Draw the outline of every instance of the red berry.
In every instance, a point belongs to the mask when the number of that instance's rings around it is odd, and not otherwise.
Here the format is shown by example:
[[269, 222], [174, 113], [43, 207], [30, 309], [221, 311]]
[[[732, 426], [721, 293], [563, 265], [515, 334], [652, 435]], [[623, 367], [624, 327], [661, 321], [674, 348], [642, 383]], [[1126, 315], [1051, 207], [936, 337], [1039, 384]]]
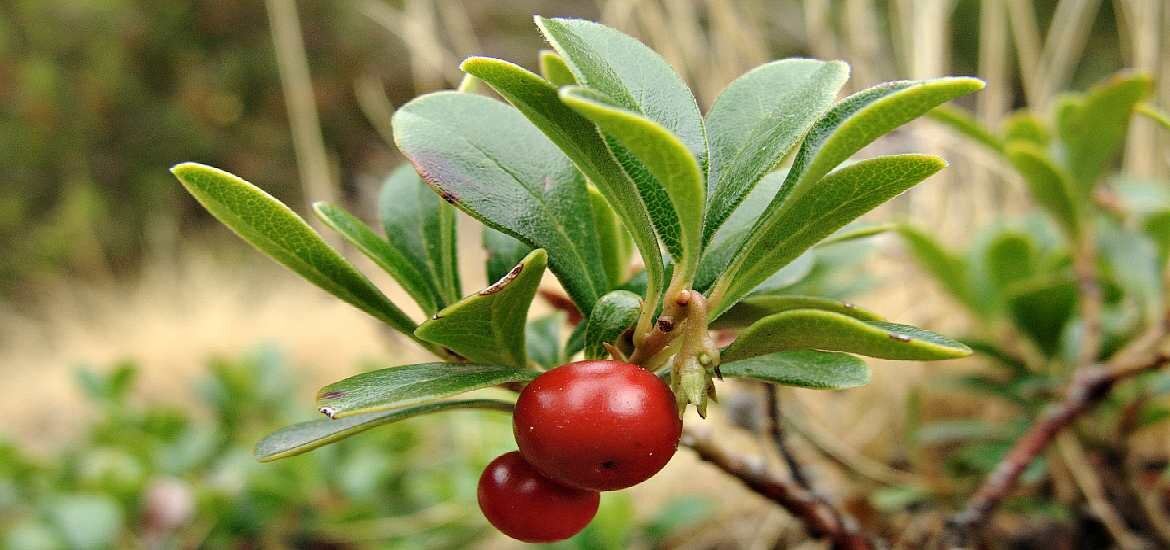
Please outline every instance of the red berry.
[[532, 543], [554, 542], [571, 537], [583, 529], [597, 513], [600, 497], [599, 493], [564, 486], [546, 478], [525, 461], [519, 452], [513, 451], [497, 457], [485, 469], [478, 484], [478, 499], [481, 510], [490, 523], [503, 533], [517, 540]]
[[587, 360], [564, 365], [540, 375], [521, 392], [514, 411], [514, 432], [520, 451], [524, 458], [545, 476], [569, 486], [598, 491], [625, 489], [648, 479], [664, 467], [676, 451], [682, 428], [674, 396], [668, 387], [653, 374], [635, 365], [609, 360]]

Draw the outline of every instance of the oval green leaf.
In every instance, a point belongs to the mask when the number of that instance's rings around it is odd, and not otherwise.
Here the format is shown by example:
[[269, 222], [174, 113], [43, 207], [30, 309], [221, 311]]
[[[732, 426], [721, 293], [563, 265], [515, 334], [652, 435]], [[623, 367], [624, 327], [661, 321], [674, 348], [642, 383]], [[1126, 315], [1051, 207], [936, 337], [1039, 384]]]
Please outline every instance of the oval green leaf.
[[1078, 184], [1082, 196], [1088, 196], [1090, 190], [1119, 152], [1126, 136], [1137, 105], [1151, 93], [1154, 84], [1148, 74], [1133, 72], [1121, 72], [1092, 88], [1083, 96], [1062, 105], [1058, 112], [1057, 127], [1063, 146], [1063, 163]]
[[717, 98], [706, 118], [706, 124], [711, 154], [709, 159], [707, 211], [703, 229], [703, 246], [709, 243], [718, 229], [747, 195], [755, 184], [779, 162], [829, 109], [849, 75], [848, 65], [839, 61], [827, 62], [809, 59], [785, 59], [761, 65], [736, 79]]
[[799, 256], [818, 242], [863, 214], [919, 183], [945, 166], [945, 162], [936, 157], [919, 155], [899, 155], [868, 159], [839, 169], [813, 185], [791, 195], [780, 207], [771, 209], [758, 221], [745, 242], [711, 290], [712, 316], [717, 317], [766, 280], [779, 269]]
[[575, 86], [561, 89], [561, 98], [568, 105], [598, 125], [602, 131], [614, 137], [646, 167], [649, 172], [662, 186], [677, 218], [679, 226], [679, 248], [675, 255], [675, 264], [684, 268], [675, 275], [688, 282], [692, 281], [698, 264], [701, 245], [700, 236], [705, 194], [702, 170], [683, 142], [664, 127], [636, 112], [626, 109], [592, 89]]
[[621, 221], [600, 192], [593, 186], [589, 187], [590, 204], [597, 230], [605, 270], [609, 279], [609, 288], [615, 288], [622, 284], [628, 277], [630, 270], [632, 251], [632, 242]]
[[575, 85], [577, 82], [570, 69], [561, 57], [551, 50], [541, 50], [539, 56], [539, 63], [541, 76], [551, 85], [557, 87]]
[[1013, 142], [1007, 147], [1006, 152], [1009, 160], [1026, 183], [1033, 200], [1052, 217], [1071, 239], [1079, 239], [1083, 215], [1080, 196], [1071, 177], [1051, 160], [1046, 152], [1035, 145], [1025, 142]]
[[306, 453], [363, 432], [368, 429], [423, 415], [446, 411], [473, 408], [479, 410], [511, 412], [512, 404], [507, 401], [492, 399], [462, 399], [396, 409], [392, 411], [381, 411], [354, 415], [336, 420], [330, 419], [312, 420], [285, 427], [267, 435], [256, 444], [255, 455], [260, 462], [271, 462]]
[[865, 321], [830, 311], [804, 309], [783, 312], [765, 317], [741, 332], [739, 336], [721, 355], [723, 361], [729, 362], [779, 351], [810, 349], [826, 351], [840, 351], [887, 359], [916, 360], [939, 360], [961, 358], [972, 353], [967, 346], [929, 331], [911, 326], [875, 321]]
[[302, 454], [376, 427], [418, 416], [456, 409], [474, 409], [512, 412], [513, 404], [506, 401], [485, 399], [444, 401], [418, 406], [355, 415], [339, 419], [322, 419], [290, 425], [266, 436], [255, 446], [254, 455], [259, 462], [269, 462]]
[[401, 366], [367, 372], [339, 381], [324, 387], [317, 393], [317, 404], [323, 414], [336, 419], [372, 412], [383, 411], [424, 404], [470, 391], [507, 383], [531, 381], [539, 372], [530, 369], [496, 365], [442, 363], [437, 362]]
[[711, 328], [716, 329], [739, 328], [748, 326], [767, 316], [781, 312], [799, 309], [813, 309], [838, 313], [864, 321], [884, 321], [880, 315], [858, 307], [852, 303], [827, 298], [811, 296], [769, 294], [751, 295], [739, 302], [711, 324]]
[[340, 207], [327, 203], [319, 202], [312, 205], [318, 217], [394, 278], [419, 306], [427, 316], [437, 312], [438, 293], [431, 281], [417, 269], [416, 264], [380, 237], [365, 223]]
[[401, 254], [410, 259], [416, 268], [425, 275], [437, 294], [436, 310], [458, 301], [462, 294], [458, 265], [455, 209], [444, 201], [422, 181], [412, 165], [404, 165], [397, 168], [383, 184], [378, 197], [378, 212], [387, 241]]
[[542, 248], [530, 253], [494, 284], [442, 310], [417, 328], [415, 334], [421, 339], [444, 347], [474, 362], [508, 365], [519, 368], [526, 367], [528, 363], [525, 340], [525, 325], [528, 311], [537, 290], [547, 262], [547, 255]]
[[252, 184], [226, 171], [195, 163], [182, 163], [170, 169], [188, 191], [214, 216], [250, 244], [319, 287], [367, 313], [417, 341], [413, 334], [416, 324], [363, 275], [327, 244], [303, 219], [281, 202]]
[[724, 378], [749, 378], [769, 383], [823, 390], [839, 390], [861, 386], [870, 382], [870, 370], [864, 361], [854, 356], [844, 353], [807, 350], [777, 352], [725, 363], [720, 366], [720, 372]]
[[604, 343], [614, 344], [624, 332], [633, 326], [637, 319], [643, 301], [638, 295], [626, 290], [615, 290], [603, 296], [588, 319], [585, 331], [584, 350], [587, 359], [600, 359], [608, 356]]
[[550, 267], [581, 311], [587, 313], [608, 284], [590, 211], [581, 207], [589, 203], [585, 180], [565, 155], [514, 108], [485, 97], [453, 92], [439, 92], [417, 98], [396, 111], [393, 121], [396, 144], [411, 160], [421, 175], [443, 198], [489, 226], [506, 233], [533, 247], [548, 250]]

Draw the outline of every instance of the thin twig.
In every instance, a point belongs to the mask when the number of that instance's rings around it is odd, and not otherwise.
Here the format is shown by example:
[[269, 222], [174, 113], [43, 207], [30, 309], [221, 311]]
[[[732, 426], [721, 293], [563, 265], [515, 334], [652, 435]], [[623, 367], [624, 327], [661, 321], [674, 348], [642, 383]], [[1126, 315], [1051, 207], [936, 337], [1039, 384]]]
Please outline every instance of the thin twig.
[[683, 435], [682, 444], [694, 450], [701, 459], [714, 465], [729, 475], [739, 480], [749, 489], [781, 506], [799, 520], [811, 536], [828, 538], [836, 548], [855, 550], [867, 550], [874, 547], [868, 535], [863, 533], [853, 518], [816, 497], [810, 492], [788, 481], [769, 472], [762, 462], [755, 463], [742, 456], [736, 455], [717, 445], [707, 432], [696, 430], [686, 430]]
[[794, 481], [806, 490], [815, 492], [812, 487], [810, 478], [792, 452], [783, 429], [779, 399], [780, 388], [772, 384], [763, 384], [765, 392], [766, 401], [765, 405], [768, 418], [766, 425], [767, 432], [779, 454], [785, 463]]
[[848, 474], [870, 480], [879, 484], [890, 486], [916, 484], [922, 481], [912, 473], [893, 468], [882, 462], [863, 455], [843, 441], [834, 437], [832, 431], [816, 423], [806, 414], [797, 414], [793, 415], [782, 415], [782, 420], [821, 454], [838, 465]]
[[964, 509], [948, 521], [948, 539], [962, 545], [969, 537], [971, 527], [982, 523], [998, 504], [1011, 492], [1022, 473], [1061, 431], [1102, 401], [1119, 382], [1142, 373], [1162, 367], [1170, 358], [1160, 347], [1167, 332], [1167, 319], [1134, 343], [1132, 347], [1121, 352], [1104, 368], [1095, 367], [1078, 371], [1065, 399], [1054, 406], [1021, 437], [967, 503]]
[[1138, 550], [1150, 547], [1148, 542], [1135, 534], [1129, 529], [1121, 515], [1110, 502], [1103, 483], [1086, 457], [1084, 449], [1077, 437], [1069, 432], [1064, 432], [1057, 436], [1056, 443], [1059, 454], [1070, 471], [1077, 486], [1088, 502], [1090, 509], [1123, 550]]

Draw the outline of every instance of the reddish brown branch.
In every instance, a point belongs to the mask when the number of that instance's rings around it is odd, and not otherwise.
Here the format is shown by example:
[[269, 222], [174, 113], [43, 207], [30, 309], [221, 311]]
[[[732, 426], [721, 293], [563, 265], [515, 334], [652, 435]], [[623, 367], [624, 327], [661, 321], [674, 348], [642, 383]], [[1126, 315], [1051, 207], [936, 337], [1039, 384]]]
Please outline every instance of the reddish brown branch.
[[1015, 444], [968, 502], [965, 508], [948, 522], [949, 537], [953, 543], [964, 544], [972, 527], [983, 522], [994, 509], [1014, 488], [1021, 474], [1054, 439], [1060, 431], [1072, 424], [1077, 418], [1100, 403], [1119, 382], [1142, 373], [1164, 366], [1170, 358], [1158, 348], [1165, 330], [1162, 326], [1156, 337], [1148, 337], [1147, 351], [1136, 354], [1119, 354], [1119, 358], [1105, 367], [1095, 367], [1079, 370], [1064, 400], [1049, 409]]
[[684, 433], [682, 443], [696, 452], [701, 459], [714, 465], [729, 475], [736, 478], [751, 490], [781, 506], [802, 523], [810, 536], [828, 538], [836, 548], [854, 550], [868, 550], [874, 547], [869, 537], [861, 531], [854, 519], [794, 483], [771, 474], [762, 463], [755, 464], [743, 457], [732, 453], [720, 447], [707, 435], [693, 430]]

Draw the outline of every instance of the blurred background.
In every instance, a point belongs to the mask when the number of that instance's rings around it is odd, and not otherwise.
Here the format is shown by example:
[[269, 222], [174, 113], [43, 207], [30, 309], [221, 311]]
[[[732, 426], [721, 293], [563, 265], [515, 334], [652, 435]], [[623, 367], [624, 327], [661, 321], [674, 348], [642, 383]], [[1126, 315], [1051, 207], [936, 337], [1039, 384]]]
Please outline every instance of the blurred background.
[[[365, 368], [411, 362], [425, 355], [368, 318], [306, 284], [247, 247], [185, 194], [166, 169], [187, 160], [219, 166], [253, 182], [302, 213], [311, 200], [334, 200], [371, 220], [377, 187], [401, 158], [389, 140], [393, 109], [419, 94], [459, 84], [458, 62], [468, 55], [495, 55], [534, 69], [542, 42], [531, 15], [593, 18], [635, 35], [660, 52], [690, 83], [705, 108], [735, 76], [767, 60], [796, 56], [845, 59], [854, 68], [847, 92], [892, 79], [976, 74], [989, 86], [960, 105], [994, 128], [1018, 108], [1047, 113], [1065, 90], [1082, 90], [1122, 68], [1139, 68], [1154, 77], [1154, 103], [1170, 106], [1170, 4], [1159, 0], [616, 0], [583, 1], [326, 0], [0, 0], [0, 389], [0, 544], [10, 548], [367, 547], [407, 548], [510, 547], [512, 542], [487, 527], [474, 504], [474, 484], [484, 463], [514, 445], [506, 417], [462, 412], [385, 427], [327, 449], [269, 466], [253, 462], [250, 448], [265, 431], [312, 415], [315, 388]], [[793, 443], [812, 471], [861, 517], [879, 510], [905, 514], [898, 530], [924, 529], [938, 517], [914, 512], [922, 500], [908, 465], [919, 415], [995, 415], [980, 398], [952, 394], [937, 385], [937, 372], [965, 365], [876, 364], [871, 386], [838, 394], [785, 390], [803, 429]], [[563, 548], [762, 548], [808, 544], [787, 515], [682, 451], [663, 474], [630, 491], [607, 495], [598, 521]], [[965, 245], [975, 228], [1032, 211], [1024, 189], [999, 160], [935, 125], [921, 121], [877, 143], [874, 149], [940, 153], [953, 167], [870, 216], [874, 220], [911, 219], [949, 245]], [[821, 285], [896, 320], [947, 332], [969, 327], [955, 305], [915, 267], [897, 239], [883, 237], [845, 252], [851, 280]], [[1170, 176], [1170, 135], [1142, 118], [1132, 123], [1118, 170], [1145, 182]], [[729, 390], [710, 424], [749, 423], [761, 394], [747, 386]], [[464, 218], [462, 261], [468, 289], [486, 282], [476, 222]], [[775, 462], [752, 437], [728, 436], [744, 452]], [[1152, 448], [1165, 453], [1165, 431], [1144, 434]], [[859, 481], [837, 471], [834, 461], [868, 473]], [[402, 294], [388, 279], [377, 279], [392, 296]]]

